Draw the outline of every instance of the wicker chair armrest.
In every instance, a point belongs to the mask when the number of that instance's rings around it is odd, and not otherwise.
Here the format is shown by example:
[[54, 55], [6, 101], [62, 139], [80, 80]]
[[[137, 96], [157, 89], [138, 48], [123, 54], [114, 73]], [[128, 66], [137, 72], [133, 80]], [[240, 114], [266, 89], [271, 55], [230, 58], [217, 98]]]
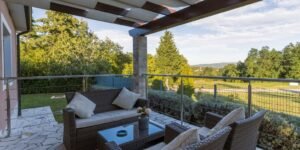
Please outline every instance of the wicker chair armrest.
[[209, 112], [208, 111], [205, 115], [205, 119], [204, 126], [208, 128], [212, 128], [224, 117], [220, 115], [215, 113]]
[[181, 133], [187, 130], [188, 130], [188, 128], [184, 126], [182, 126], [179, 124], [174, 122], [174, 123], [167, 124], [165, 129], [165, 133], [164, 142], [167, 144], [173, 140], [175, 138]]
[[143, 98], [139, 98], [136, 103], [136, 107], [149, 107], [149, 100]]
[[122, 150], [121, 147], [119, 147], [116, 143], [112, 141], [113, 142], [109, 142], [105, 143], [104, 148], [106, 150]]
[[75, 115], [75, 113], [73, 109], [69, 108], [65, 108], [64, 110], [63, 108], [63, 117], [64, 127], [64, 131], [65, 131], [69, 133], [68, 135], [74, 135], [75, 137], [76, 133], [74, 132], [72, 132], [76, 130]]
[[76, 143], [76, 128], [75, 117], [75, 113], [73, 109], [69, 108], [65, 108], [64, 110], [63, 108], [63, 120], [64, 130], [64, 134], [63, 138], [64, 144], [68, 150], [73, 149], [75, 149]]

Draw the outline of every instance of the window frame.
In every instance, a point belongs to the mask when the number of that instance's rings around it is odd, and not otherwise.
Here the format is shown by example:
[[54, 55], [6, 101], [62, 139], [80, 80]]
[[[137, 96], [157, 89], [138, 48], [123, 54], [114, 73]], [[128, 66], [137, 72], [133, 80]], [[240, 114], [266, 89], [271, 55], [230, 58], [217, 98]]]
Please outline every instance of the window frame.
[[[5, 62], [4, 58], [5, 60], [4, 52], [5, 54], [4, 49], [4, 26], [7, 31], [8, 31], [9, 35], [11, 52], [11, 60], [10, 58], [11, 62], [11, 66], [13, 66], [13, 52], [12, 54], [13, 46], [12, 31], [3, 14], [1, 12], [0, 23], [1, 28], [0, 31], [1, 29], [0, 35], [1, 39], [0, 37], [1, 43], [1, 64], [2, 62], [1, 67], [2, 68], [1, 77], [3, 77], [4, 79], [5, 73], [5, 63], [3, 62]], [[0, 83], [2, 84], [2, 89], [3, 91], [7, 89], [6, 84], [4, 80]], [[9, 83], [9, 86], [12, 86], [13, 84], [13, 83], [11, 80]], [[12, 76], [14, 72], [13, 71], [13, 67], [11, 70], [11, 74]]]

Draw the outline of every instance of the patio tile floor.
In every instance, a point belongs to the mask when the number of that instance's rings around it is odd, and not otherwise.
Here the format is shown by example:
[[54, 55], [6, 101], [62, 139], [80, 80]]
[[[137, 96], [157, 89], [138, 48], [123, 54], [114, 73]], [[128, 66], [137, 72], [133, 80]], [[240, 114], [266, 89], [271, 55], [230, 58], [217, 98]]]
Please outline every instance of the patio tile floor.
[[[62, 143], [63, 138], [63, 125], [56, 122], [54, 118], [50, 107], [48, 106], [46, 107], [34, 108], [22, 110], [22, 117], [14, 118], [12, 120], [12, 126], [11, 137], [7, 138], [0, 139], [0, 150], [63, 150], [65, 149]], [[172, 122], [176, 122], [180, 123], [180, 121], [175, 119], [156, 112], [152, 112], [150, 116], [151, 120], [159, 124], [164, 125]], [[191, 126], [185, 122], [184, 125]]]

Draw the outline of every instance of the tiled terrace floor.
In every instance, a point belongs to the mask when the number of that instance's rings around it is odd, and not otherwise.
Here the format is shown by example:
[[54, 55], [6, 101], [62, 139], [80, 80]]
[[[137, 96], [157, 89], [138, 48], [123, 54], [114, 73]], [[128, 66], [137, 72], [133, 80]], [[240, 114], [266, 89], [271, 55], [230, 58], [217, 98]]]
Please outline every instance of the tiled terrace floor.
[[[64, 147], [62, 143], [63, 125], [56, 122], [51, 111], [50, 107], [42, 107], [36, 108], [22, 110], [22, 117], [17, 117], [19, 118], [12, 119], [12, 132], [9, 138], [0, 139], [0, 150], [64, 150]], [[173, 122], [180, 122], [180, 121], [164, 115], [155, 112], [151, 112], [150, 119], [162, 125], [164, 125]], [[191, 126], [191, 125], [185, 123], [184, 125]]]

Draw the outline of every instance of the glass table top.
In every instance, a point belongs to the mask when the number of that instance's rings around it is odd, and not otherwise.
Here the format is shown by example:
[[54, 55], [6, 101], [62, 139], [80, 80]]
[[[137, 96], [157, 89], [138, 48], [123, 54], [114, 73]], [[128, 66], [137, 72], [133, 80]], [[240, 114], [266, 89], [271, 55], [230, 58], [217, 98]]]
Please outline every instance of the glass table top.
[[[137, 122], [133, 123], [116, 127], [98, 131], [98, 134], [108, 142], [113, 141], [117, 143], [118, 145], [132, 141], [142, 138], [147, 137], [156, 133], [163, 132], [164, 130], [164, 128], [152, 122], [149, 122], [149, 128], [144, 130], [140, 130]], [[127, 133], [127, 135], [123, 136], [118, 136], [117, 133], [121, 130], [125, 130]]]

